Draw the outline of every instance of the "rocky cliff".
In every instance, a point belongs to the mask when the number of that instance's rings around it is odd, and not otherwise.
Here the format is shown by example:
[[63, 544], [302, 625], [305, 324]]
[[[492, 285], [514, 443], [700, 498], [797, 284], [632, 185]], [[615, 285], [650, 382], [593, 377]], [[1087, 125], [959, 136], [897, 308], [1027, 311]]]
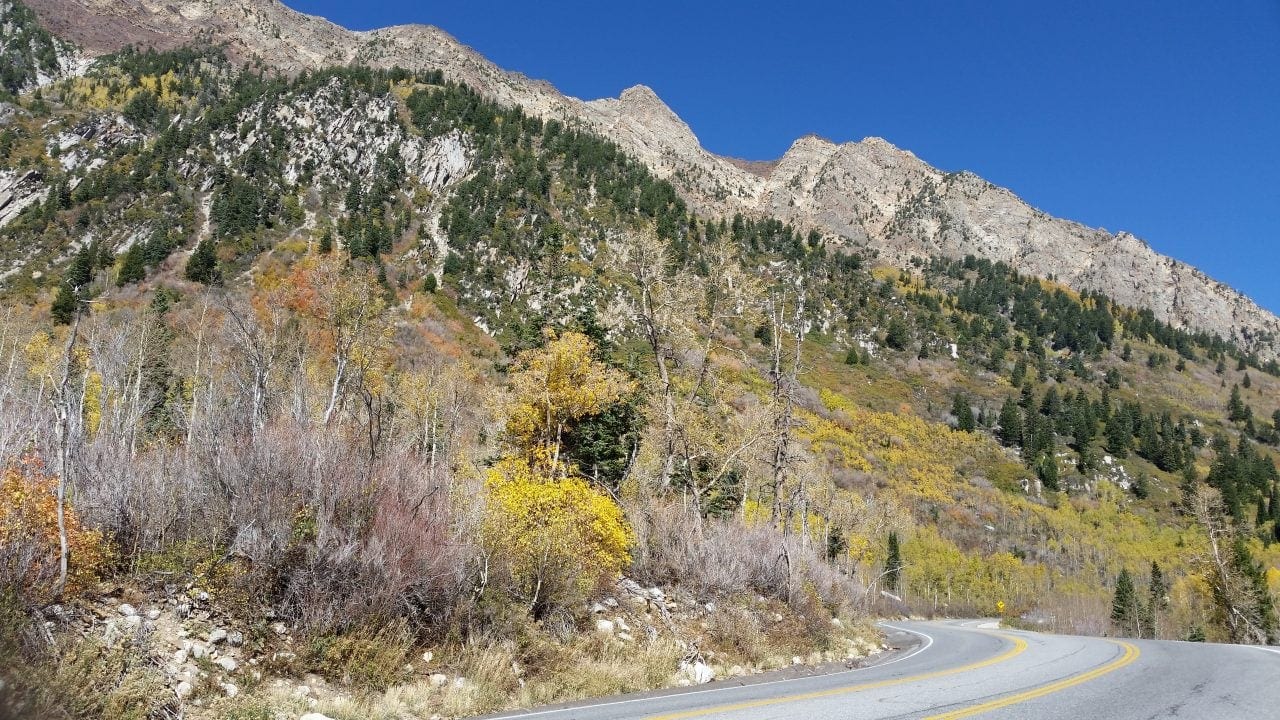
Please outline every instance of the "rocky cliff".
[[1046, 215], [1009, 192], [968, 173], [946, 173], [878, 138], [837, 145], [815, 137], [800, 138], [778, 163], [749, 164], [720, 157], [703, 150], [692, 130], [647, 87], [630, 88], [618, 98], [586, 102], [565, 96], [546, 83], [504, 71], [437, 28], [415, 25], [352, 33], [322, 19], [295, 12], [275, 0], [159, 2], [154, 0], [27, 0], [48, 28], [93, 55], [134, 43], [173, 47], [202, 36], [225, 45], [234, 60], [256, 60], [288, 72], [349, 63], [439, 70], [502, 103], [522, 106], [528, 112], [594, 128], [651, 167], [657, 175], [673, 182], [693, 207], [712, 213], [742, 212], [770, 215], [875, 249], [889, 262], [903, 263], [913, 257], [976, 255], [1006, 262], [1029, 275], [1050, 276], [1076, 289], [1102, 291], [1125, 304], [1152, 309], [1156, 316], [1178, 327], [1198, 329], [1233, 338], [1267, 358], [1276, 356], [1280, 319], [1245, 296], [1183, 263], [1161, 255], [1127, 232], [1115, 234]]

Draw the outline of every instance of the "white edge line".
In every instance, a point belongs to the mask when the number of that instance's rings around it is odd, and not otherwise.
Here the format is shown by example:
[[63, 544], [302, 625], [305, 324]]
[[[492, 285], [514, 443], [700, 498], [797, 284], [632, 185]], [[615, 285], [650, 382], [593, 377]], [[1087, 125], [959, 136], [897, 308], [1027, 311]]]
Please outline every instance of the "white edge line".
[[1253, 645], [1255, 646], [1248, 646], [1254, 649], [1277, 654], [1280, 654], [1280, 649], [1276, 648], [1266, 647]]
[[934, 639], [926, 633], [899, 627], [880, 622], [882, 626], [924, 638], [926, 642], [920, 647], [906, 655], [884, 663], [858, 668], [844, 670], [819, 676], [814, 675], [798, 678], [791, 678], [734, 686], [727, 686], [654, 697], [636, 698], [582, 706], [527, 712], [513, 711], [503, 715], [493, 716], [490, 720], [503, 720], [532, 717], [551, 714], [581, 711], [640, 702], [647, 702], [672, 697], [682, 697], [773, 685], [800, 681], [817, 677], [832, 677], [885, 667], [911, 658], [925, 651], [934, 643]]

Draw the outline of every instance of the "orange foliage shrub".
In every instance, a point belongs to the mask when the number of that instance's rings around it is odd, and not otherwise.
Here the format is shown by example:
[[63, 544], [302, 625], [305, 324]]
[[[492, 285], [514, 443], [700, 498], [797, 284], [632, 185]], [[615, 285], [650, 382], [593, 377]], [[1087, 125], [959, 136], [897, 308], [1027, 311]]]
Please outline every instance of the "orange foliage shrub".
[[[15, 591], [37, 602], [53, 597], [59, 573], [60, 543], [56, 494], [58, 478], [46, 472], [42, 461], [33, 455], [8, 462], [0, 474], [0, 581], [6, 590]], [[100, 533], [85, 528], [69, 501], [65, 508], [65, 523], [69, 550], [67, 586], [63, 592], [71, 594], [81, 591], [95, 580], [98, 571], [106, 561], [108, 553]]]

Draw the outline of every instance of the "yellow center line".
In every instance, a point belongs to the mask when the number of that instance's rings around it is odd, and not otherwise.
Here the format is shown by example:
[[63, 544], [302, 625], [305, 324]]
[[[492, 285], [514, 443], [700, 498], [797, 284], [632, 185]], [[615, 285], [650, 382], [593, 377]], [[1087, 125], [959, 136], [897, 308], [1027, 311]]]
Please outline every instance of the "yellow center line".
[[1111, 641], [1125, 650], [1119, 658], [1085, 673], [1071, 677], [1021, 693], [946, 713], [928, 717], [924, 720], [956, 720], [970, 717], [1045, 696], [1095, 679], [1133, 663], [1138, 657], [1140, 652], [1137, 647], [1125, 642]]
[[1006, 661], [1024, 652], [1027, 648], [1026, 640], [1013, 636], [1000, 634], [997, 636], [1013, 642], [1013, 647], [1004, 653], [972, 664], [916, 675], [820, 691], [775, 697], [673, 713], [650, 717], [648, 720], [683, 720], [691, 718], [758, 708], [787, 703], [830, 697], [867, 690], [898, 685], [957, 674], [987, 667]]

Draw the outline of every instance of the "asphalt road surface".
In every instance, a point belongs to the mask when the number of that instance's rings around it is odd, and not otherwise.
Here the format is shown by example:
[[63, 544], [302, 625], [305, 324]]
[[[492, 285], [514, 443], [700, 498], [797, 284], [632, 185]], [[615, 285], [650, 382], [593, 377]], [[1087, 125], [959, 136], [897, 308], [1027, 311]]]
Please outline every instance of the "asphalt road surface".
[[868, 667], [825, 674], [771, 680], [729, 679], [686, 690], [616, 697], [571, 705], [512, 712], [492, 717], [549, 720], [686, 720], [862, 720], [900, 718], [935, 720], [981, 717], [985, 719], [1086, 720], [1184, 718], [1195, 720], [1244, 720], [1280, 718], [1280, 649], [1196, 643], [1111, 639], [1043, 634], [995, 629], [995, 623], [978, 621], [892, 623], [883, 626], [893, 645], [903, 649]]

